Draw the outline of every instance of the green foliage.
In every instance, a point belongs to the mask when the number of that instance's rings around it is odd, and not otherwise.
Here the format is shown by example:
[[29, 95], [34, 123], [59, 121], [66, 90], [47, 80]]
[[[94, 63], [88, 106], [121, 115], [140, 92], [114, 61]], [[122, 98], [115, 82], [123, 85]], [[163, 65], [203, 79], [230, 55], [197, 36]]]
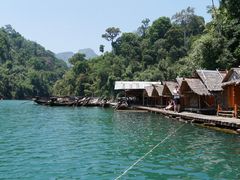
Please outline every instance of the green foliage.
[[146, 35], [147, 30], [149, 26], [150, 19], [146, 18], [147, 19], [142, 20], [142, 24], [137, 30], [138, 35], [142, 36], [143, 37], [147, 36]]
[[104, 53], [104, 45], [100, 45], [99, 50], [101, 53]]
[[78, 63], [87, 60], [85, 58], [85, 54], [77, 53], [73, 55], [69, 60], [69, 62], [73, 65], [74, 65]]
[[[77, 54], [70, 60], [73, 66], [66, 72], [62, 78], [56, 82], [53, 88], [53, 92], [57, 95], [102, 96], [114, 96], [114, 82], [120, 80], [162, 81], [167, 80], [173, 80], [178, 76], [186, 77], [191, 76], [193, 71], [200, 68], [207, 69], [227, 69], [240, 65], [240, 40], [239, 3], [237, 0], [221, 0], [219, 9], [211, 9], [213, 20], [206, 25], [203, 17], [195, 15], [194, 9], [190, 7], [177, 13], [172, 18], [172, 23], [169, 17], [160, 17], [149, 26], [150, 19], [144, 19], [141, 25], [135, 33], [123, 33], [119, 38], [120, 30], [117, 28], [108, 28], [102, 37], [111, 42], [113, 47], [113, 51], [109, 53], [107, 52], [97, 58], [86, 61], [82, 54]], [[7, 69], [13, 69], [10, 57], [15, 56], [21, 61], [23, 61], [21, 53], [16, 56], [13, 51], [10, 55], [5, 53], [10, 47], [0, 45], [3, 49], [0, 53], [1, 62], [4, 62], [4, 68], [0, 70], [8, 73]], [[23, 90], [31, 87], [38, 86], [38, 80], [37, 82], [27, 83], [19, 85], [18, 94], [21, 95]], [[34, 70], [49, 68], [41, 60], [37, 63], [29, 63]], [[9, 79], [0, 75], [6, 85], [7, 89], [13, 87]], [[0, 34], [0, 42], [8, 41], [5, 36]], [[24, 46], [23, 42], [19, 41], [18, 46]], [[7, 93], [6, 88], [0, 90]], [[104, 52], [103, 47], [99, 51]], [[26, 56], [26, 52], [21, 52]]]
[[132, 33], [123, 33], [121, 37], [116, 40], [116, 45], [115, 47], [116, 55], [120, 55], [124, 56], [124, 57], [129, 59], [130, 62], [133, 59], [141, 61], [140, 60], [140, 53], [141, 55], [140, 42], [141, 42], [139, 37], [136, 34]]
[[177, 13], [172, 17], [173, 23], [174, 25], [179, 27], [182, 30], [183, 34], [184, 46], [187, 50], [190, 46], [189, 45], [189, 39], [193, 36], [195, 36], [202, 33], [205, 28], [205, 22], [203, 17], [195, 15], [194, 12], [194, 8], [189, 7], [186, 9], [182, 10], [182, 11]]
[[221, 0], [221, 6], [222, 8], [226, 8], [227, 9], [230, 16], [232, 16], [232, 18], [239, 18], [240, 16], [240, 1], [238, 0]]
[[[184, 58], [188, 60], [190, 64], [193, 60], [187, 57], [189, 51], [185, 48], [184, 39], [184, 30], [182, 26], [174, 22], [172, 23], [168, 17], [160, 17], [151, 24], [153, 25], [149, 25], [150, 19], [145, 19], [142, 21], [142, 25], [138, 28], [137, 33], [122, 33], [122, 35], [115, 40], [115, 38], [119, 35], [120, 31], [118, 28], [108, 28], [102, 37], [109, 41], [111, 41], [113, 46], [113, 52], [104, 54], [94, 59], [86, 61], [81, 57], [83, 56], [75, 55], [70, 61], [73, 66], [63, 77], [62, 79], [57, 81], [53, 89], [54, 93], [57, 95], [73, 95], [108, 96], [114, 96], [114, 82], [118, 80], [147, 80], [151, 81], [172, 80], [178, 75], [185, 73], [185, 63]], [[187, 39], [188, 37], [189, 46], [196, 42], [205, 27], [203, 18], [195, 15], [193, 12], [189, 21], [185, 24], [188, 28]]]
[[114, 42], [113, 41], [120, 33], [121, 32], [119, 28], [111, 27], [110, 27], [106, 29], [106, 33], [105, 33], [101, 36], [108, 41]]
[[149, 35], [151, 42], [154, 42], [159, 39], [164, 37], [167, 32], [171, 27], [172, 25], [170, 19], [171, 18], [165, 17], [161, 17], [159, 18], [153, 22], [152, 26], [149, 27]]
[[106, 33], [102, 34], [102, 38], [106, 39], [107, 41], [111, 41], [112, 49], [113, 47], [113, 53], [115, 49], [115, 44], [114, 40], [121, 32], [119, 28], [111, 27], [110, 27], [106, 29]]
[[[203, 37], [201, 44], [198, 40], [201, 36], [205, 27], [204, 19], [202, 17], [195, 15], [192, 8], [185, 10], [187, 14], [180, 14], [183, 18], [187, 18], [183, 25], [177, 22], [177, 18], [172, 23], [169, 17], [161, 17], [154, 21], [153, 21], [152, 25], [149, 25], [150, 19], [144, 19], [141, 26], [138, 29], [136, 33], [122, 33], [122, 35], [115, 40], [115, 38], [119, 35], [120, 31], [118, 28], [108, 28], [102, 37], [109, 41], [111, 41], [113, 46], [113, 52], [104, 54], [94, 59], [87, 61], [83, 61], [81, 56], [75, 55], [71, 61], [74, 60], [73, 67], [64, 75], [62, 79], [57, 81], [53, 89], [56, 95], [73, 95], [110, 96], [114, 96], [114, 82], [118, 80], [134, 80], [151, 81], [174, 80], [179, 75], [190, 74], [192, 70], [197, 67], [204, 66], [215, 68], [210, 62], [206, 65], [205, 58], [210, 54], [214, 58], [216, 57], [206, 51], [209, 46], [214, 49], [217, 44], [210, 42], [211, 38], [206, 40]], [[201, 52], [194, 48], [196, 44], [200, 44], [196, 47], [202, 48]], [[189, 48], [186, 48], [185, 40], [187, 39]], [[198, 61], [194, 58], [199, 55]], [[190, 66], [192, 69], [188, 70]], [[216, 55], [218, 52], [216, 49]], [[203, 52], [206, 54], [201, 54]]]

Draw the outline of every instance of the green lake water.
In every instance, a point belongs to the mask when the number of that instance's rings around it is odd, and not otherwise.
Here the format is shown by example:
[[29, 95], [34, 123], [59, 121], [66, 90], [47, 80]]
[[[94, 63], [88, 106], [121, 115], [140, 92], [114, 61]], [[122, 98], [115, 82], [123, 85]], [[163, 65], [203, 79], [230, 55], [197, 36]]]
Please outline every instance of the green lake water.
[[[157, 143], [164, 141], [143, 159], [122, 176], [121, 179], [135, 179], [139, 180], [148, 179], [240, 179], [240, 135], [227, 134], [213, 130], [203, 128], [189, 124], [184, 124], [175, 120], [165, 118], [159, 115], [148, 113], [120, 112], [115, 112], [110, 108], [106, 109], [100, 108], [47, 107], [36, 105], [30, 101], [0, 101], [0, 179], [82, 179], [97, 180], [114, 179], [121, 175], [123, 172], [153, 148]], [[180, 128], [177, 132], [173, 134], [178, 128]]]

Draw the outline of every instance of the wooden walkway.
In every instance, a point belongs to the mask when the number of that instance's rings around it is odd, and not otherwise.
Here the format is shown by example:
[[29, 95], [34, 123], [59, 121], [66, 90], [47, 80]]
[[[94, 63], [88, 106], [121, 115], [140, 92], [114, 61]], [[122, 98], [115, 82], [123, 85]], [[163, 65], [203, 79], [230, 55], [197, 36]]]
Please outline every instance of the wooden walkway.
[[148, 110], [146, 111], [162, 114], [170, 117], [182, 119], [188, 121], [195, 123], [202, 123], [210, 126], [214, 126], [232, 129], [237, 131], [240, 132], [240, 119], [223, 117], [218, 116], [208, 115], [199, 114], [188, 112], [182, 112], [178, 113], [173, 111], [156, 108], [143, 106], [134, 106], [134, 108], [141, 110]]

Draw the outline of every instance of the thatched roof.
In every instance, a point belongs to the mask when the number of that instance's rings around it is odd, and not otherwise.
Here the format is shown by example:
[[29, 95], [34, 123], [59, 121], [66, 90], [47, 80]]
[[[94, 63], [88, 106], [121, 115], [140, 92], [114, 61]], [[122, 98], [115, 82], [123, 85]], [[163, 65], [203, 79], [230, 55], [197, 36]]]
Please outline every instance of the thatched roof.
[[157, 90], [159, 96], [162, 96], [163, 94], [163, 90], [164, 86], [162, 85], [155, 85], [155, 89]]
[[205, 86], [200, 79], [194, 78], [185, 78], [182, 82], [181, 87], [180, 85], [180, 90], [181, 94], [185, 94], [183, 93], [187, 91], [189, 92], [190, 90], [194, 93], [200, 95], [211, 95], [211, 94]]
[[166, 95], [174, 95], [173, 90], [174, 90], [177, 85], [178, 87], [178, 83], [176, 82], [168, 81], [164, 81], [166, 82], [163, 82], [164, 86], [163, 89], [163, 93], [161, 94]]
[[222, 84], [223, 78], [224, 78], [226, 74], [225, 72], [221, 72], [217, 70], [196, 70], [196, 74], [201, 80], [210, 92], [211, 91], [222, 91], [221, 82]]
[[222, 83], [222, 87], [229, 85], [239, 85], [240, 83], [240, 79], [236, 80], [232, 80], [228, 82]]
[[164, 85], [153, 85], [145, 87], [145, 92], [148, 97], [153, 97], [162, 96], [163, 86]]
[[230, 69], [225, 77], [222, 82], [222, 86], [231, 85], [233, 84], [236, 85], [240, 84], [240, 68], [234, 68]]
[[154, 87], [152, 84], [151, 86], [147, 86], [145, 87], [145, 91], [148, 97], [152, 97], [153, 95]]
[[159, 84], [160, 86], [161, 82], [154, 82], [138, 81], [117, 81], [116, 80], [114, 89], [117, 90], [144, 90], [146, 86], [150, 86], [152, 85]]

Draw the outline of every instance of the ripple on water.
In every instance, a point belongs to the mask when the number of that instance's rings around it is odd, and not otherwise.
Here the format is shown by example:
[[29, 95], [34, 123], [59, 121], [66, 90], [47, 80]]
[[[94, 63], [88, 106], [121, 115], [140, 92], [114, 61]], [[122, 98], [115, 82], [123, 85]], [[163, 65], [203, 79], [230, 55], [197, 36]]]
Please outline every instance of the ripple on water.
[[[122, 173], [130, 166], [157, 144], [183, 124], [170, 119], [166, 119], [158, 115], [147, 113], [135, 113], [115, 112], [110, 109], [94, 108], [75, 108], [47, 107], [35, 105], [29, 101], [0, 101], [0, 179], [114, 179]], [[240, 156], [240, 136], [221, 133], [211, 130], [201, 128], [187, 124], [159, 146], [122, 177], [124, 179], [239, 179], [240, 173], [240, 159], [235, 157]]]

